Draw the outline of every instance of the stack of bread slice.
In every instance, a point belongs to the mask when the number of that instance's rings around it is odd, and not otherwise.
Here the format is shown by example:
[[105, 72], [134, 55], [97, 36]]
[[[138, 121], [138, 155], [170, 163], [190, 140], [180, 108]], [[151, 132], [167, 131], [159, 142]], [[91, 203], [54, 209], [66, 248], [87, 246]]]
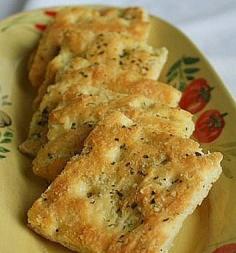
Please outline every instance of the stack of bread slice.
[[207, 195], [212, 185], [220, 177], [222, 155], [218, 153], [204, 153], [197, 142], [190, 138], [194, 129], [191, 113], [178, 108], [181, 92], [164, 83], [157, 81], [167, 58], [167, 48], [154, 48], [147, 44], [150, 22], [147, 12], [140, 8], [114, 9], [66, 8], [59, 11], [54, 21], [48, 26], [30, 60], [29, 78], [31, 83], [39, 90], [34, 102], [35, 111], [30, 126], [28, 138], [19, 148], [22, 152], [33, 157], [33, 170], [35, 174], [48, 180], [51, 184], [48, 188], [34, 204], [28, 213], [28, 225], [37, 233], [74, 251], [88, 253], [145, 253], [168, 252], [184, 220], [202, 201]]

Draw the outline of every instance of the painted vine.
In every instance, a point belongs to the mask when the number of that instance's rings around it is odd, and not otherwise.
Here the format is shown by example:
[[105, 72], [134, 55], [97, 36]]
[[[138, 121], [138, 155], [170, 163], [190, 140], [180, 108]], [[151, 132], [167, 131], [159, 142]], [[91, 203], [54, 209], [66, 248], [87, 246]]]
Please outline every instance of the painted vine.
[[8, 144], [12, 142], [13, 134], [13, 132], [11, 128], [12, 122], [12, 120], [10, 116], [6, 111], [5, 108], [12, 105], [12, 104], [9, 99], [9, 96], [5, 94], [3, 94], [1, 88], [0, 90], [0, 102], [1, 106], [0, 115], [0, 159], [6, 158], [8, 152], [9, 154], [10, 150], [10, 147], [9, 149]]

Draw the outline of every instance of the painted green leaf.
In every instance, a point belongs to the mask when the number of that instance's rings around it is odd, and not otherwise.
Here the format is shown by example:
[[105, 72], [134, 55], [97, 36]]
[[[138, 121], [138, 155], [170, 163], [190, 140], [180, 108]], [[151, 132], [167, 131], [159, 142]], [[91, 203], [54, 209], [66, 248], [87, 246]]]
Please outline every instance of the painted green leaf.
[[186, 83], [184, 81], [180, 81], [179, 84], [179, 89], [180, 91], [184, 91], [185, 87], [186, 87]]
[[5, 156], [0, 154], [0, 159], [5, 158], [7, 157]]
[[195, 79], [194, 74], [200, 70], [198, 67], [190, 66], [200, 61], [200, 58], [196, 57], [190, 57], [186, 56], [188, 57], [183, 57], [175, 62], [170, 68], [167, 74], [167, 83], [171, 83], [174, 79], [178, 84], [177, 88], [182, 91], [186, 88], [188, 82]]
[[192, 76], [186, 76], [187, 80], [193, 80], [195, 78]]
[[177, 70], [180, 66], [181, 64], [181, 60], [179, 60], [173, 64], [169, 70], [167, 74], [167, 76], [171, 75], [173, 71]]
[[190, 74], [195, 73], [199, 71], [199, 68], [185, 68], [184, 71], [186, 74]]
[[200, 59], [196, 57], [183, 57], [183, 60], [184, 64], [192, 64], [197, 63]]
[[176, 72], [172, 72], [172, 74], [168, 76], [167, 81], [167, 83], [171, 82], [173, 80], [177, 77], [178, 73]]
[[13, 137], [13, 133], [8, 131], [7, 130], [4, 134], [4, 137]]
[[2, 153], [6, 153], [11, 151], [9, 150], [4, 147], [1, 147], [0, 145], [0, 152]]
[[2, 140], [1, 139], [0, 143], [10, 143], [12, 141], [10, 140], [12, 139], [6, 138]]
[[5, 112], [0, 110], [0, 127], [4, 128], [2, 127], [10, 126], [12, 123], [12, 121], [9, 115]]

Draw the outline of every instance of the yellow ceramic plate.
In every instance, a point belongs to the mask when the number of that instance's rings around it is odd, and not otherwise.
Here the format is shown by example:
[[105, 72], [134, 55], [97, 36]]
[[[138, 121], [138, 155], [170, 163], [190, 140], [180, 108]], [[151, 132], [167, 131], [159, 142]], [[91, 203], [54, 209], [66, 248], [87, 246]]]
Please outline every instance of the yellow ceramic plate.
[[[236, 113], [235, 103], [223, 83], [203, 55], [190, 40], [177, 29], [159, 18], [153, 17], [149, 43], [155, 47], [166, 46], [169, 50], [169, 58], [160, 79], [186, 92], [180, 106], [194, 112], [197, 122], [195, 136], [203, 145], [207, 149], [220, 151], [224, 153], [223, 168], [224, 172], [219, 180], [214, 186], [209, 196], [191, 217], [187, 219], [172, 248], [171, 253], [231, 253], [236, 252], [236, 131], [235, 123]], [[9, 253], [24, 253], [28, 252], [39, 253], [62, 253], [69, 251], [55, 244], [41, 238], [29, 230], [26, 226], [26, 212], [33, 202], [42, 192], [46, 186], [44, 182], [32, 174], [30, 160], [19, 153], [17, 147], [26, 137], [30, 119], [32, 114], [31, 104], [34, 93], [27, 80], [27, 58], [37, 42], [48, 21], [53, 18], [54, 10], [37, 10], [31, 12], [19, 14], [0, 22], [0, 204], [0, 252]], [[215, 250], [223, 246], [222, 250]]]

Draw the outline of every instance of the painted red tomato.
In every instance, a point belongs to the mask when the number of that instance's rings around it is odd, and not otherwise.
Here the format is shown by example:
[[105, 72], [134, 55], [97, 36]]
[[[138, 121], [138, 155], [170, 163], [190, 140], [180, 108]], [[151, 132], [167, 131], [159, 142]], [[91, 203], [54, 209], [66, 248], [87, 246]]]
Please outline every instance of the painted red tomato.
[[44, 24], [39, 23], [35, 24], [35, 26], [38, 30], [43, 31], [46, 29], [47, 25], [45, 24]]
[[204, 143], [209, 143], [215, 140], [221, 133], [225, 125], [224, 116], [228, 115], [225, 113], [221, 114], [218, 110], [208, 110], [203, 113], [200, 116], [197, 120], [195, 124], [195, 130], [193, 134], [194, 136], [199, 142]]
[[202, 78], [198, 78], [200, 79], [196, 79], [189, 84], [183, 93], [182, 97], [179, 104], [181, 108], [186, 110], [194, 114], [198, 112], [204, 108], [209, 101], [211, 97], [211, 92], [213, 88], [208, 85], [206, 80]]
[[57, 13], [58, 12], [51, 10], [47, 10], [44, 12], [47, 16], [54, 17], [55, 17]]
[[221, 247], [215, 250], [213, 253], [236, 253], [236, 243], [232, 243], [234, 244], [228, 244]]

